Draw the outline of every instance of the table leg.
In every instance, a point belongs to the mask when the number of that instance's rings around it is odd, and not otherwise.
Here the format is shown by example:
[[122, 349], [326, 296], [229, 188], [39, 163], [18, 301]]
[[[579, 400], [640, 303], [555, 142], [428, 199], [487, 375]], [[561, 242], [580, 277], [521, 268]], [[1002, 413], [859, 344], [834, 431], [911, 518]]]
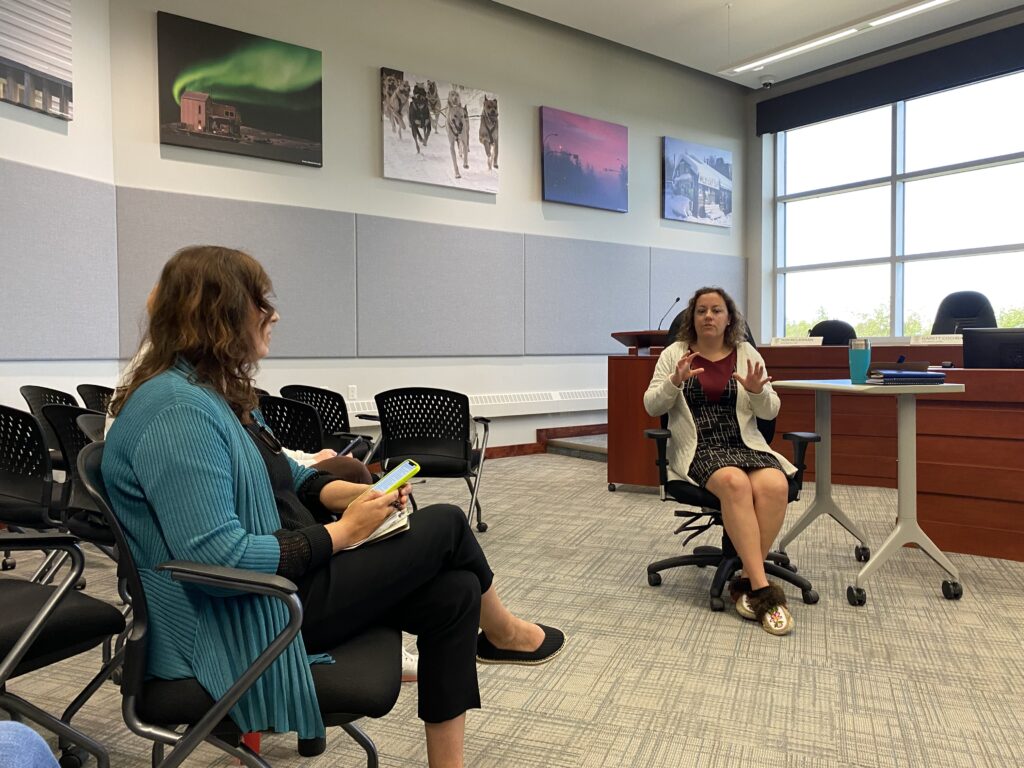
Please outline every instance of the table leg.
[[897, 525], [873, 557], [859, 572], [856, 579], [856, 587], [860, 588], [870, 575], [906, 544], [916, 544], [955, 580], [959, 579], [958, 571], [920, 527], [917, 519], [916, 496], [917, 465], [916, 454], [916, 397], [912, 394], [901, 394], [897, 396], [898, 420], [898, 516]]
[[862, 544], [866, 546], [866, 538], [860, 529], [843, 511], [835, 501], [832, 495], [831, 472], [831, 392], [815, 390], [815, 428], [821, 437], [815, 455], [815, 498], [811, 505], [788, 531], [779, 543], [779, 549], [783, 551], [809, 524], [822, 515], [828, 515], [841, 525]]

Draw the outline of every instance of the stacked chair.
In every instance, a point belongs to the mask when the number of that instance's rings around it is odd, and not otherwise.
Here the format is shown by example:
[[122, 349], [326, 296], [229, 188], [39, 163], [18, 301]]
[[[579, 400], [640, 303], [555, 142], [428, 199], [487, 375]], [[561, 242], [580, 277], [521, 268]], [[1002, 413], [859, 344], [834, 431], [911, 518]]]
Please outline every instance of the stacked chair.
[[324, 446], [340, 451], [353, 440], [360, 437], [365, 438], [350, 451], [353, 456], [367, 463], [373, 459], [369, 454], [370, 440], [352, 431], [346, 401], [340, 393], [326, 389], [302, 385], [288, 385], [281, 387], [280, 392], [282, 397], [304, 403], [314, 408], [319, 416], [324, 435]]
[[79, 384], [76, 389], [86, 408], [101, 413], [107, 413], [110, 401], [114, 394], [114, 389], [103, 385], [91, 384]]
[[45, 405], [58, 404], [78, 406], [79, 404], [75, 396], [65, 392], [41, 386], [25, 385], [20, 388], [20, 392], [27, 404], [31, 413], [39, 420], [43, 433], [45, 442], [51, 454], [51, 462], [54, 469], [63, 470], [67, 468], [60, 450], [58, 440], [52, 430], [43, 418], [42, 409]]

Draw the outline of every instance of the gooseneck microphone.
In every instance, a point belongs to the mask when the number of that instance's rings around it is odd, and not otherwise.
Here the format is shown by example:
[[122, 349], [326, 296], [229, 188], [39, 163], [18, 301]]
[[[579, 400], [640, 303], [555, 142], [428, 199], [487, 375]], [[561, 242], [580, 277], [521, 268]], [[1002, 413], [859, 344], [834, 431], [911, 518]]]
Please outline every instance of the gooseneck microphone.
[[676, 305], [680, 302], [681, 298], [677, 296], [674, 301], [669, 307], [664, 314], [659, 322], [659, 323], [657, 328], [660, 332], [663, 321]]

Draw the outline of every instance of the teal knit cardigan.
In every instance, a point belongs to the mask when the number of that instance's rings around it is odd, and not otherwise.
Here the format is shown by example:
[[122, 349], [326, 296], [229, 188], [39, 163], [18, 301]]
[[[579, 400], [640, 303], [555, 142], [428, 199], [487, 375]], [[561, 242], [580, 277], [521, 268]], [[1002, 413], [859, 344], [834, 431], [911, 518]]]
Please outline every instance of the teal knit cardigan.
[[[273, 532], [281, 526], [265, 463], [241, 424], [221, 395], [190, 380], [192, 368], [184, 362], [139, 386], [126, 403], [108, 433], [102, 466], [104, 480], [141, 575], [150, 613], [150, 639], [147, 666], [149, 676], [165, 679], [195, 678], [214, 698], [220, 697], [287, 623], [287, 607], [271, 597], [233, 594], [175, 582], [154, 567], [174, 558], [275, 574], [281, 552]], [[321, 737], [325, 734], [309, 666], [311, 659], [306, 655], [300, 635], [256, 682], [231, 711], [231, 717], [243, 731], [296, 731], [301, 738]], [[296, 488], [314, 472], [290, 461]]]

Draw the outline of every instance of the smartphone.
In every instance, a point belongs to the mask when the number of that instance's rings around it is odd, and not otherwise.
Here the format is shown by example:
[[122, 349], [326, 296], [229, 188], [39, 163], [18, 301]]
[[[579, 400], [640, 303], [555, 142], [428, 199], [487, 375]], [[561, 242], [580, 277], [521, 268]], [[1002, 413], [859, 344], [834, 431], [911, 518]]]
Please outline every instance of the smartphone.
[[405, 484], [420, 471], [420, 465], [411, 459], [407, 459], [386, 474], [372, 486], [370, 490], [376, 491], [382, 494], [386, 494], [399, 488]]

